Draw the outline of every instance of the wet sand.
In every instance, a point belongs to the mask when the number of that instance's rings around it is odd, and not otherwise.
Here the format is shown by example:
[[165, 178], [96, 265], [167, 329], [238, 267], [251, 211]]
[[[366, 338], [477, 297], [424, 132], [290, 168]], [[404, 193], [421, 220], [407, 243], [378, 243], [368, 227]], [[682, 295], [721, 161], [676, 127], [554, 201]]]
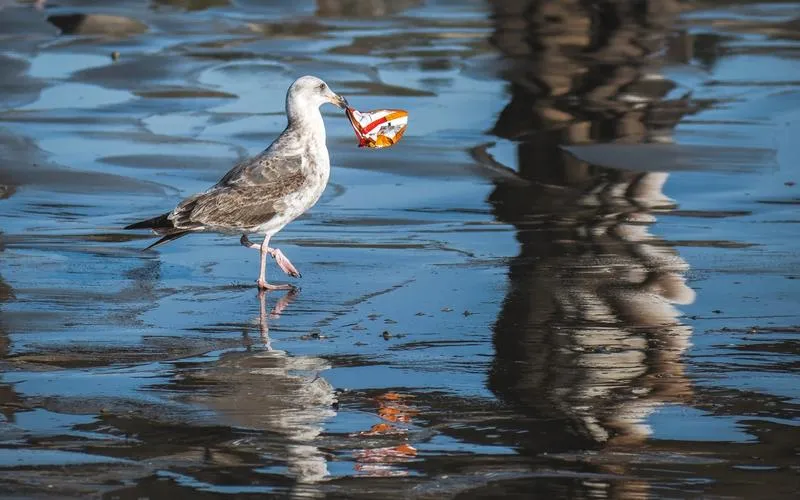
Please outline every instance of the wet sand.
[[[618, 1], [592, 15], [578, 2], [322, 1], [313, 2], [181, 1], [65, 2], [0, 2], [0, 271], [0, 494], [13, 497], [134, 498], [249, 496], [359, 498], [646, 498], [679, 497], [789, 498], [797, 489], [798, 333], [800, 326], [799, 186], [800, 82], [798, 15], [794, 3], [652, 2], [644, 12]], [[253, 285], [258, 257], [229, 236], [196, 235], [145, 253], [150, 236], [120, 230], [125, 224], [156, 214], [215, 181], [238, 159], [261, 150], [283, 129], [283, 93], [295, 76], [316, 73], [361, 110], [393, 106], [410, 111], [410, 128], [400, 145], [384, 151], [359, 150], [344, 115], [324, 108], [333, 167], [330, 185], [314, 210], [282, 231], [275, 241], [303, 273], [299, 293], [258, 295]]]

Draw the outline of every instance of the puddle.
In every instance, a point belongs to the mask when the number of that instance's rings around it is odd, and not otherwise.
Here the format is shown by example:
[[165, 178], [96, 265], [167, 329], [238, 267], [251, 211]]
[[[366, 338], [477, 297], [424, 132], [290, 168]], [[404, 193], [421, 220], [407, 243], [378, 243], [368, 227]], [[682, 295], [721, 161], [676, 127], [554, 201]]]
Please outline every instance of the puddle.
[[75, 72], [95, 67], [105, 66], [111, 63], [111, 58], [107, 56], [71, 53], [66, 54], [54, 53], [39, 53], [31, 62], [28, 72], [29, 77], [48, 79], [49, 78], [67, 78]]
[[37, 100], [18, 109], [25, 111], [46, 111], [64, 109], [91, 109], [125, 102], [132, 98], [129, 92], [107, 89], [97, 86], [78, 83], [65, 83], [56, 87], [44, 89]]

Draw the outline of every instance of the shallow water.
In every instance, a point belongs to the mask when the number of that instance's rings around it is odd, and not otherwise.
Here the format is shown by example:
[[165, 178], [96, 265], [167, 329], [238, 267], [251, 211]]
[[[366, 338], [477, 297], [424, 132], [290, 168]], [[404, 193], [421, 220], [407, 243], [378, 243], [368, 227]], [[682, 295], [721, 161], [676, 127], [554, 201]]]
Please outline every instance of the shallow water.
[[[236, 1], [13, 2], [0, 0], [0, 413], [0, 491], [6, 496], [156, 498], [182, 494], [200, 498], [223, 494], [325, 497], [452, 497], [653, 498], [685, 496], [787, 498], [796, 492], [800, 307], [798, 236], [800, 100], [800, 14], [795, 3], [654, 2], [646, 12], [625, 6], [589, 15], [578, 2], [404, 0]], [[410, 111], [410, 127], [401, 144], [385, 151], [360, 150], [343, 115], [324, 109], [333, 164], [332, 182], [317, 207], [281, 232], [276, 242], [304, 274], [299, 293], [258, 295], [253, 287], [258, 257], [229, 236], [197, 235], [145, 253], [150, 235], [121, 231], [123, 225], [159, 213], [218, 179], [238, 159], [260, 151], [284, 127], [283, 94], [295, 76], [316, 73], [361, 110], [393, 106]]]

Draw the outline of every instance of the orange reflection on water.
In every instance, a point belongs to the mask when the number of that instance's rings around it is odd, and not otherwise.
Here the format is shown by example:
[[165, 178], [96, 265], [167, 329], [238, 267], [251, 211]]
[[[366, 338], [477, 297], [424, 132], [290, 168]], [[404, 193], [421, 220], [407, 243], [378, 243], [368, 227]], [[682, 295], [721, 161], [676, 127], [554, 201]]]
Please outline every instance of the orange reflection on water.
[[362, 449], [354, 451], [355, 464], [354, 469], [361, 474], [371, 476], [404, 476], [409, 472], [397, 466], [416, 457], [417, 449], [409, 443], [409, 430], [401, 424], [409, 424], [419, 411], [408, 403], [414, 396], [400, 394], [395, 392], [388, 392], [374, 398], [377, 405], [376, 413], [381, 419], [387, 421], [375, 424], [367, 431], [359, 432], [357, 436], [384, 438], [402, 442], [389, 446], [382, 446]]

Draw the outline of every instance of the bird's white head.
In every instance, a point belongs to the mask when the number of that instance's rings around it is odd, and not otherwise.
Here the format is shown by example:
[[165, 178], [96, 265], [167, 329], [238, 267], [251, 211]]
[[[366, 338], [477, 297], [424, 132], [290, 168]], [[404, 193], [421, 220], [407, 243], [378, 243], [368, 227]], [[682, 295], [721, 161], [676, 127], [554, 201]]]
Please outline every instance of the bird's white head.
[[314, 76], [303, 76], [294, 81], [288, 90], [286, 98], [286, 111], [290, 121], [298, 120], [302, 120], [318, 115], [318, 111], [320, 106], [326, 103], [331, 103], [340, 108], [345, 109], [347, 105], [347, 101], [342, 97], [332, 91], [324, 81]]

